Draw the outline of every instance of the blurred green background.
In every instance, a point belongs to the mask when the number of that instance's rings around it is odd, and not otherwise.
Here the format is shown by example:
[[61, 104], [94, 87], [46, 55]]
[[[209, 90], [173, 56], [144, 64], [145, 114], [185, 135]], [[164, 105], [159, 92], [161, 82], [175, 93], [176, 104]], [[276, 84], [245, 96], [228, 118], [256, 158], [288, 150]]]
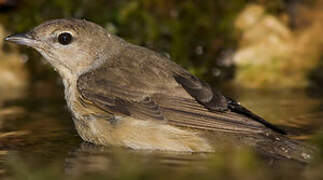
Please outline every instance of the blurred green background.
[[[295, 0], [256, 0], [252, 1], [242, 0], [227, 1], [223, 0], [211, 1], [188, 0], [184, 1], [166, 0], [140, 0], [136, 1], [120, 0], [75, 0], [71, 1], [59, 0], [2, 0], [0, 21], [7, 31], [13, 33], [26, 31], [47, 20], [66, 17], [83, 18], [97, 23], [130, 42], [147, 47], [169, 56], [175, 61], [186, 68], [199, 77], [213, 84], [230, 81], [241, 86], [251, 88], [301, 88], [312, 85], [318, 85], [322, 80], [319, 70], [322, 59], [322, 38], [316, 37], [322, 27], [322, 3], [314, 0], [309, 1]], [[39, 54], [24, 50], [31, 60], [27, 62], [28, 71], [32, 73], [31, 80], [45, 79], [55, 77], [45, 68], [39, 65]]]

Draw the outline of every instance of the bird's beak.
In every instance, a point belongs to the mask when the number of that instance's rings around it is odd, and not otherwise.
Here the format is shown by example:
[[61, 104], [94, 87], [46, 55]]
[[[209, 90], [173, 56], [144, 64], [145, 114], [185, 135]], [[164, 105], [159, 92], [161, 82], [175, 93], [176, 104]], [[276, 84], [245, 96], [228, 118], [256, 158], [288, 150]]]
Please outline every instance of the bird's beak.
[[30, 46], [34, 46], [40, 41], [35, 40], [29, 33], [19, 33], [21, 34], [17, 34], [11, 35], [5, 38], [5, 40], [11, 42], [22, 45]]

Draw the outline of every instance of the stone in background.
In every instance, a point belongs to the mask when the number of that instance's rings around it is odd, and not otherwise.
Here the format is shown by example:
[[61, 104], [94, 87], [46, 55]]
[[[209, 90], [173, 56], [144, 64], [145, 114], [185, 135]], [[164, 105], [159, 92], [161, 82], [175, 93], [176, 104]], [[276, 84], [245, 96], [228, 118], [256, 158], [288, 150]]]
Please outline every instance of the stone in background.
[[3, 27], [0, 23], [0, 102], [4, 99], [12, 98], [21, 96], [23, 94], [29, 83], [29, 72], [26, 66], [25, 67], [25, 63], [27, 60], [27, 56], [25, 56], [18, 52], [18, 49], [14, 47], [10, 48], [10, 52], [5, 52], [3, 49], [3, 44], [5, 43], [3, 40], [8, 33], [6, 33]]
[[308, 22], [292, 31], [282, 19], [288, 19], [287, 14], [280, 18], [266, 13], [264, 7], [252, 4], [247, 6], [240, 14], [235, 21], [235, 26], [241, 33], [241, 38], [239, 44], [239, 48], [233, 56], [233, 60], [237, 66], [237, 71], [234, 83], [244, 87], [251, 88], [301, 88], [309, 85], [308, 74], [312, 70], [317, 66], [322, 52], [323, 38], [318, 35], [321, 34], [323, 26], [322, 18], [323, 14], [319, 9], [323, 4], [316, 7], [310, 11], [305, 9], [300, 10], [299, 16], [304, 17], [316, 12], [314, 17], [306, 18]]

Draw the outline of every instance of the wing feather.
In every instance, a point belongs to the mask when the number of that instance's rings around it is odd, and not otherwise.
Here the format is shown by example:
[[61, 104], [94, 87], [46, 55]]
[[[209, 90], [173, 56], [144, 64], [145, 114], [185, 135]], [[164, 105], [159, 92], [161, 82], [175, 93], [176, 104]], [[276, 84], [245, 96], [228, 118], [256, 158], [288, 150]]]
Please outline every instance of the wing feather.
[[113, 59], [110, 59], [99, 68], [92, 70], [81, 75], [77, 82], [77, 88], [82, 96], [103, 110], [109, 113], [133, 117], [145, 120], [157, 120], [178, 126], [204, 130], [233, 132], [231, 133], [252, 132], [256, 133], [264, 131], [266, 123], [258, 122], [247, 115], [230, 111], [227, 99], [219, 92], [211, 88], [208, 84], [201, 81], [171, 61], [155, 54], [147, 49], [143, 52], [141, 48], [137, 49], [132, 47]]

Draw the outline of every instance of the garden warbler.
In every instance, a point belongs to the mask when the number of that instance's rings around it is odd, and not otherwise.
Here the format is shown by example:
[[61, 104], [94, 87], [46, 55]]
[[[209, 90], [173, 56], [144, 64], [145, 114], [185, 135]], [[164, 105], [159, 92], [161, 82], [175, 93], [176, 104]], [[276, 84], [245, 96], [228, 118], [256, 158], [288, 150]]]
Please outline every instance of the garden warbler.
[[8, 36], [5, 40], [32, 47], [42, 54], [61, 76], [65, 87], [65, 98], [72, 115], [76, 130], [83, 140], [89, 142], [100, 145], [125, 147], [140, 150], [152, 150], [184, 152], [213, 152], [221, 148], [223, 143], [252, 145], [258, 151], [277, 156], [301, 160], [306, 160], [308, 157], [302, 146], [297, 142], [286, 137], [283, 131], [248, 110], [235, 101], [226, 97], [206, 83], [202, 81], [166, 57], [146, 48], [134, 45], [108, 32], [100, 26], [86, 20], [70, 19], [60, 19], [45, 22], [26, 33]]

